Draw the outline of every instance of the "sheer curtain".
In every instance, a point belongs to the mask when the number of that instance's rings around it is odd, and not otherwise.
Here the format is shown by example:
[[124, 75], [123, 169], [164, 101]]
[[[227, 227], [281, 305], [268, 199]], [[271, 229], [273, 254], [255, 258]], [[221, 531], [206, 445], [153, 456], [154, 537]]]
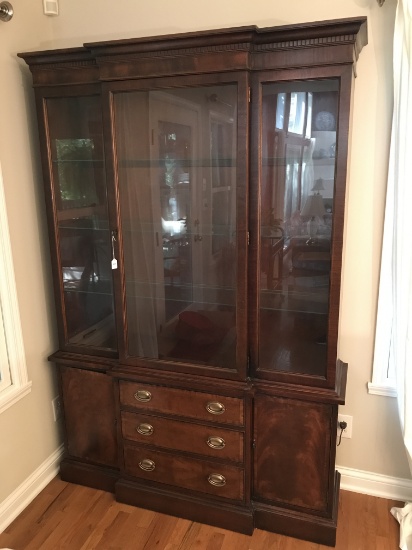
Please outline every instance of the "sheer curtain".
[[[404, 441], [410, 468], [412, 472], [412, 317], [412, 151], [409, 133], [412, 128], [412, 45], [411, 24], [412, 0], [398, 0], [394, 37], [394, 104], [385, 217], [377, 323], [375, 339], [375, 368], [382, 366], [386, 367], [388, 372], [394, 373], [399, 413]], [[400, 549], [405, 550], [412, 550], [412, 504], [407, 502], [404, 508], [392, 508], [391, 512], [400, 524]]]
[[133, 356], [158, 358], [158, 348], [156, 314], [156, 287], [153, 283], [156, 279], [154, 245], [154, 223], [153, 219], [150, 171], [146, 163], [150, 156], [148, 141], [138, 140], [139, 132], [148, 125], [148, 96], [142, 93], [124, 93], [115, 95], [115, 108], [118, 150], [119, 192], [122, 214], [122, 223], [126, 287], [126, 296], [128, 331], [128, 352]]
[[394, 38], [394, 105], [384, 231], [382, 254], [375, 351], [375, 364], [383, 360], [388, 370], [395, 373], [398, 404], [403, 436], [410, 467], [412, 472], [412, 348], [411, 344], [412, 316], [412, 151], [410, 135], [412, 128], [412, 55], [411, 14], [412, 0], [398, 0]]
[[386, 206], [381, 269], [375, 351], [375, 361], [387, 360], [388, 370], [395, 373], [399, 413], [405, 445], [412, 473], [412, 348], [411, 341], [412, 319], [412, 156], [410, 133], [412, 129], [412, 37], [411, 16], [412, 0], [398, 0], [394, 38], [394, 104]]

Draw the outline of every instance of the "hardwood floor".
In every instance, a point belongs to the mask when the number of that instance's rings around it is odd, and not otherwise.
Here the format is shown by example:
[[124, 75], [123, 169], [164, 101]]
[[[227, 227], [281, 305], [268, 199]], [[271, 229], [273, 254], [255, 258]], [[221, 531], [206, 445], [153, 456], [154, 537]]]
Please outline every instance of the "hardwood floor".
[[[255, 529], [252, 537], [144, 510], [115, 502], [112, 494], [64, 482], [56, 477], [0, 536], [0, 546], [19, 550], [189, 550], [320, 550], [328, 547], [274, 534]], [[349, 492], [341, 491], [337, 540], [336, 550], [398, 550], [399, 529], [396, 521], [389, 513], [391, 506], [403, 504], [388, 500]]]

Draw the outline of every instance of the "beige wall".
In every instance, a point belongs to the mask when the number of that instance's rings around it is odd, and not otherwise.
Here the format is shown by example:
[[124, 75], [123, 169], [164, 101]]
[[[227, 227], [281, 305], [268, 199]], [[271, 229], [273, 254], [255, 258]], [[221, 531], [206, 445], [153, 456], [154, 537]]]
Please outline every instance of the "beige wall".
[[37, 134], [30, 83], [27, 72], [16, 58], [16, 52], [40, 48], [43, 39], [51, 36], [51, 21], [42, 14], [41, 3], [24, 0], [14, 4], [15, 16], [9, 23], [0, 22], [0, 161], [2, 169], [18, 298], [29, 378], [32, 382], [32, 392], [0, 415], [0, 503], [52, 454], [59, 444], [59, 437], [52, 416], [51, 400], [57, 394], [51, 365], [46, 360], [47, 356], [55, 346], [54, 327], [51, 300], [49, 266], [45, 233], [43, 198], [39, 192], [40, 178], [39, 171]]
[[338, 450], [338, 463], [343, 466], [401, 478], [410, 477], [401, 438], [394, 399], [368, 395], [366, 385], [371, 375], [375, 317], [391, 107], [390, 77], [392, 31], [396, 0], [387, 0], [383, 8], [379, 8], [375, 0], [276, 0], [258, 0], [251, 2], [209, 0], [204, 3], [182, 0], [154, 0], [150, 2], [94, 0], [60, 0], [60, 16], [48, 19], [41, 14], [41, 1], [21, 1], [13, 22], [0, 25], [1, 106], [10, 104], [2, 115], [0, 130], [0, 156], [6, 188], [18, 291], [26, 350], [33, 390], [30, 395], [0, 416], [0, 472], [8, 471], [5, 483], [0, 482], [0, 501], [23, 480], [58, 446], [59, 440], [52, 417], [50, 402], [55, 390], [50, 367], [44, 359], [55, 345], [51, 292], [39, 171], [37, 141], [35, 135], [33, 107], [28, 76], [14, 56], [17, 51], [76, 46], [85, 42], [254, 24], [262, 27], [308, 21], [367, 15], [369, 22], [369, 44], [362, 52], [358, 65], [358, 77], [355, 84], [351, 159], [350, 163], [339, 349], [341, 359], [350, 364], [346, 406], [341, 411], [354, 417], [353, 438], [342, 442]]

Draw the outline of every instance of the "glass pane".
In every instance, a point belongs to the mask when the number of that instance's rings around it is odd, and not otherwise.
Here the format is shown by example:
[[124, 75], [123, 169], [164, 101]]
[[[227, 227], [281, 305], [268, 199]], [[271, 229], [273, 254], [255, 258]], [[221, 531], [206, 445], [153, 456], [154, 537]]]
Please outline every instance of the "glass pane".
[[124, 252], [129, 355], [212, 365], [235, 369], [236, 336], [236, 279], [235, 256], [236, 221], [235, 213], [236, 187], [236, 132], [237, 88], [233, 85], [178, 89], [163, 91], [140, 91], [114, 95], [118, 170]]
[[57, 208], [58, 230], [68, 342], [72, 344], [108, 349], [116, 349], [111, 264], [111, 245], [108, 218], [100, 98], [94, 97], [59, 98], [47, 99], [47, 107], [55, 198]]
[[302, 134], [304, 128], [306, 117], [306, 112], [307, 94], [304, 92], [291, 92], [289, 95], [289, 118], [288, 131], [298, 134]]
[[331, 251], [331, 239], [335, 169], [336, 127], [338, 96], [338, 82], [334, 80], [288, 83], [264, 83], [262, 89], [263, 96], [261, 178], [261, 230], [259, 356], [261, 368], [289, 372], [326, 376], [327, 339]]

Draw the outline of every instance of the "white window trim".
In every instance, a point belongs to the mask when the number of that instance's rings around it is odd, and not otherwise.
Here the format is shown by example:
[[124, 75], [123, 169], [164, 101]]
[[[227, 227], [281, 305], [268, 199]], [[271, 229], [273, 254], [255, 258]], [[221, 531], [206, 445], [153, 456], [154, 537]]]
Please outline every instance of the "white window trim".
[[1, 309], [0, 322], [0, 328], [4, 333], [4, 338], [6, 343], [10, 377], [7, 387], [0, 389], [0, 414], [30, 392], [32, 384], [28, 377], [17, 296], [7, 216], [2, 173], [0, 164], [0, 305]]
[[394, 373], [390, 371], [390, 363], [389, 359], [391, 351], [390, 344], [390, 339], [386, 336], [391, 330], [391, 326], [392, 312], [389, 297], [385, 296], [379, 299], [376, 325], [373, 366], [372, 381], [368, 383], [368, 393], [378, 395], [393, 397], [397, 397], [396, 383]]
[[392, 397], [397, 397], [396, 384], [394, 374], [389, 371], [390, 367], [389, 357], [390, 351], [390, 343], [389, 339], [385, 337], [385, 331], [391, 330], [387, 320], [391, 315], [385, 315], [381, 312], [385, 307], [384, 299], [380, 301], [378, 308], [378, 313], [376, 327], [373, 366], [372, 381], [368, 383], [368, 393], [371, 394]]
[[382, 382], [375, 382], [373, 377], [372, 382], [368, 382], [368, 393], [371, 394], [392, 397], [397, 397], [397, 392], [393, 382], [388, 379]]

